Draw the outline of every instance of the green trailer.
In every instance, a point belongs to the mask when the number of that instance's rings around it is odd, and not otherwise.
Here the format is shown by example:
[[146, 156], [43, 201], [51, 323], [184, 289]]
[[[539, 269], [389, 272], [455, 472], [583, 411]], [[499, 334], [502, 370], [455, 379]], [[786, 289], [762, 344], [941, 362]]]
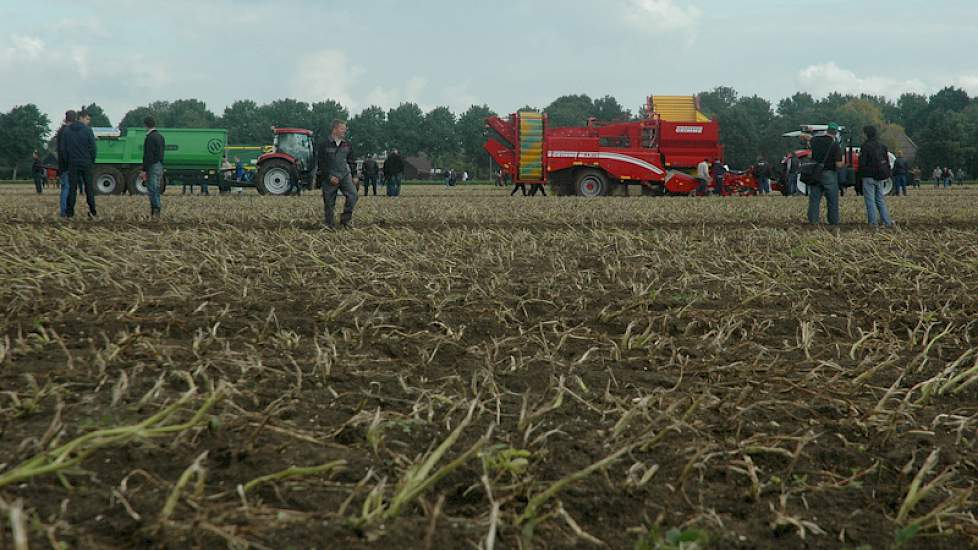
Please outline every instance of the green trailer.
[[[164, 190], [167, 183], [178, 182], [200, 184], [205, 182], [216, 186], [220, 185], [220, 172], [227, 140], [227, 129], [193, 129], [159, 128], [166, 142], [164, 161], [165, 176], [161, 186]], [[97, 143], [97, 153], [93, 175], [96, 192], [104, 195], [128, 192], [132, 194], [146, 194], [146, 187], [140, 175], [146, 128], [128, 128], [124, 135], [117, 131], [96, 129]]]

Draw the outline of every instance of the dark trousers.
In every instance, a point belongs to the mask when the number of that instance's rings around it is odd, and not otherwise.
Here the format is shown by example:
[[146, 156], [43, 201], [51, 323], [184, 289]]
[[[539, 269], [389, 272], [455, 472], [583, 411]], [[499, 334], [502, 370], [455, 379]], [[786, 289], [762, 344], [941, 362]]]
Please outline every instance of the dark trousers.
[[42, 174], [34, 174], [34, 182], [37, 194], [41, 194], [46, 183], [46, 177]]
[[719, 175], [714, 178], [716, 189], [716, 193], [721, 196], [725, 195], [724, 179], [724, 175]]
[[83, 187], [90, 214], [92, 216], [97, 215], [95, 199], [95, 191], [91, 175], [91, 168], [87, 167], [69, 167], [69, 191], [67, 200], [66, 217], [71, 219], [74, 215], [78, 189]]
[[531, 184], [531, 189], [528, 196], [535, 196], [539, 192], [544, 196], [546, 196], [546, 192], [543, 184]]
[[511, 196], [512, 196], [517, 192], [515, 191], [521, 190], [523, 196], [527, 196], [527, 192], [525, 184], [521, 183], [516, 183], [518, 184], [515, 184], [513, 189], [511, 192]]
[[370, 194], [370, 188], [373, 187], [373, 194], [377, 197], [377, 189], [378, 175], [368, 175], [370, 174], [364, 176], [363, 182], [364, 192], [365, 196]]
[[286, 191], [286, 195], [290, 195], [294, 192], [296, 196], [301, 196], [301, 185], [298, 177], [294, 176], [290, 177], [289, 186]]

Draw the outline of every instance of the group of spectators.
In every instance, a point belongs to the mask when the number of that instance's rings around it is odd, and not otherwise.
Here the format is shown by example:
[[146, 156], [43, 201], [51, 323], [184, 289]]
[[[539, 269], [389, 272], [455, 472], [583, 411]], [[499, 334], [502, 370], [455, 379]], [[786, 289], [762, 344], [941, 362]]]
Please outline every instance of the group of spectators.
[[363, 175], [362, 181], [364, 196], [369, 195], [372, 188], [374, 196], [377, 196], [377, 187], [379, 183], [385, 186], [386, 196], [391, 197], [400, 196], [401, 186], [404, 169], [404, 162], [398, 150], [395, 149], [389, 152], [382, 166], [373, 154], [369, 154], [363, 163], [362, 169]]
[[962, 169], [958, 169], [956, 173], [951, 167], [944, 167], [936, 166], [931, 174], [936, 188], [942, 187], [947, 188], [951, 187], [956, 181], [960, 182], [966, 179], [966, 175]]

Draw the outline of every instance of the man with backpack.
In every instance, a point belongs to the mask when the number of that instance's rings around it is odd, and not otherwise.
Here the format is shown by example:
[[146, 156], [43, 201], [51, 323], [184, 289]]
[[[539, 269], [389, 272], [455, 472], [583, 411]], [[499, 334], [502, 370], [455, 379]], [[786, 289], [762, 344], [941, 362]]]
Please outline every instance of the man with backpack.
[[870, 125], [863, 128], [865, 139], [860, 151], [858, 172], [856, 177], [861, 178], [863, 194], [866, 206], [868, 222], [874, 229], [880, 223], [889, 229], [894, 226], [886, 205], [884, 191], [884, 182], [892, 176], [892, 171], [889, 159], [889, 153], [885, 145], [879, 142], [877, 129]]
[[[815, 163], [809, 170], [816, 181], [806, 181], [808, 188], [808, 210], [807, 215], [809, 224], [816, 225], [820, 223], [821, 215], [820, 211], [822, 198], [825, 198], [827, 205], [827, 219], [829, 224], [834, 226], [840, 224], [838, 171], [844, 166], [844, 158], [837, 137], [840, 128], [838, 124], [833, 122], [828, 125], [826, 133], [811, 138], [810, 142], [811, 156], [808, 162]], [[804, 165], [801, 169], [804, 175], [806, 169]]]

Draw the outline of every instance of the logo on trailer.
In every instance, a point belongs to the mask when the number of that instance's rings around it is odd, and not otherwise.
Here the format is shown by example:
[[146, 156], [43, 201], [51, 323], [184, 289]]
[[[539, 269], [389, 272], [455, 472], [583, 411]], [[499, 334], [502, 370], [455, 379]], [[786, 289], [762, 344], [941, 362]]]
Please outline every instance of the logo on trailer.
[[676, 133], [681, 134], [703, 134], [703, 126], [677, 126], [676, 129]]
[[220, 140], [215, 138], [208, 141], [207, 145], [207, 149], [210, 154], [215, 155], [223, 151], [224, 147], [224, 143]]

